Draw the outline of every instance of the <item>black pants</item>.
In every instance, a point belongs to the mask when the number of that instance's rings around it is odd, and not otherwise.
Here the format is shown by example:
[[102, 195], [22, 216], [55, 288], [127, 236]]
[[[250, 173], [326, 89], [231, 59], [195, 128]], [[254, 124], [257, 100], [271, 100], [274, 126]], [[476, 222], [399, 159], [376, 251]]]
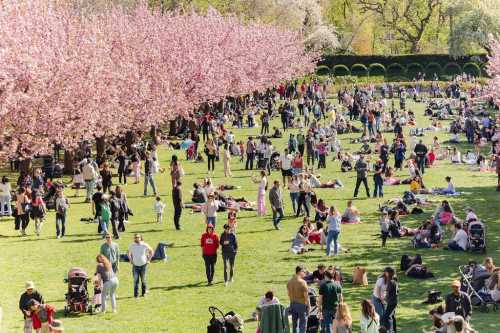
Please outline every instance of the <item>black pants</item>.
[[425, 173], [425, 168], [426, 156], [421, 156], [417, 155], [416, 158], [417, 166], [422, 175]]
[[119, 221], [115, 219], [111, 219], [110, 221], [111, 227], [112, 225], [113, 236], [115, 239], [119, 239], [119, 234], [118, 227]]
[[359, 188], [361, 183], [363, 183], [365, 187], [367, 196], [370, 197], [370, 193], [368, 185], [367, 178], [366, 177], [362, 178], [360, 178], [358, 177], [356, 181], [355, 191], [354, 192], [354, 197], [357, 197]]
[[118, 231], [121, 232], [125, 232], [125, 226], [124, 219], [122, 216], [119, 220], [118, 227]]
[[215, 161], [215, 157], [217, 156], [209, 154], [207, 155], [208, 167], [208, 171], [214, 171]]
[[306, 198], [307, 196], [305, 192], [300, 192], [299, 195], [298, 200], [296, 217], [298, 217], [300, 215], [301, 211], [301, 207], [303, 206], [307, 216], [309, 217], [309, 209], [307, 205]]
[[180, 219], [182, 211], [182, 207], [180, 207], [174, 206], [174, 224], [176, 229], [179, 230], [180, 230]]
[[397, 332], [396, 327], [396, 308], [397, 304], [388, 304], [385, 310], [381, 320], [381, 325], [385, 327], [386, 328], [388, 332], [392, 332], [396, 333]]
[[299, 151], [301, 156], [305, 155], [304, 154], [304, 148], [305, 148], [304, 144], [298, 144], [298, 151]]
[[[236, 253], [222, 253], [222, 255], [224, 266], [224, 281], [227, 282], [231, 279], [233, 278], [233, 271], [235, 260]], [[228, 277], [227, 270], [228, 266], [229, 263], [229, 280]]]
[[386, 172], [388, 164], [388, 159], [381, 159], [383, 164], [383, 169], [382, 169], [384, 173]]
[[126, 170], [124, 169], [118, 169], [118, 171], [119, 183], [122, 184], [122, 177], [123, 179], [123, 184], [127, 184], [126, 174]]
[[386, 241], [389, 235], [389, 232], [386, 232], [382, 231], [381, 234], [382, 243], [382, 247], [385, 247], [386, 245]]
[[314, 167], [315, 159], [315, 153], [313, 152], [309, 153], [308, 151], [307, 156], [307, 164], [309, 165], [313, 165]]
[[203, 257], [205, 264], [206, 274], [207, 280], [210, 284], [213, 280], [215, 269], [215, 265], [217, 261], [217, 256], [216, 254], [214, 255], [203, 255]]
[[262, 123], [261, 131], [261, 135], [265, 134], [269, 134], [269, 123]]
[[247, 171], [248, 169], [253, 170], [253, 165], [255, 157], [255, 154], [253, 153], [247, 153], [247, 158], [245, 168]]
[[321, 168], [326, 168], [326, 155], [322, 154], [319, 155], [318, 169]]
[[15, 216], [15, 230], [19, 230], [20, 228], [24, 231], [27, 227], [29, 223], [29, 214], [27, 213], [24, 214]]

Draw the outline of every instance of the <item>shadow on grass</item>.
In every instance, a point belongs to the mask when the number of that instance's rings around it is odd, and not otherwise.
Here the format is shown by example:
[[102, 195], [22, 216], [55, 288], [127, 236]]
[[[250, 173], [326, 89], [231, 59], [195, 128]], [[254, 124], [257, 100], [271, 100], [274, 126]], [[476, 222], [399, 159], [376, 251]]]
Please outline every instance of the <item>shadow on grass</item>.
[[70, 240], [63, 240], [60, 242], [65, 243], [82, 243], [99, 240], [102, 240], [102, 237], [97, 237], [93, 238], [82, 238]]
[[[205, 282], [197, 282], [199, 283], [194, 283], [182, 285], [177, 285], [162, 287], [153, 287], [149, 289], [151, 290], [155, 290], [170, 291], [175, 290], [190, 289], [195, 288], [208, 287]], [[214, 285], [219, 284], [222, 284], [222, 282], [216, 282], [212, 284]]]

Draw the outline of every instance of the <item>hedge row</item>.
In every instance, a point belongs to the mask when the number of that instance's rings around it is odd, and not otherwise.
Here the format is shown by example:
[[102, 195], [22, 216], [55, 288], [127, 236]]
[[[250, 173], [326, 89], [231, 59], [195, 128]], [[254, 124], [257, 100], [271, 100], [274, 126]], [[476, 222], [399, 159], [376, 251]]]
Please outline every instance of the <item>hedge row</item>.
[[406, 80], [411, 80], [416, 77], [418, 73], [425, 73], [426, 78], [433, 78], [435, 73], [441, 78], [448, 78], [458, 74], [465, 73], [470, 74], [476, 77], [487, 76], [485, 68], [485, 63], [479, 63], [470, 61], [465, 63], [455, 62], [449, 62], [442, 65], [437, 62], [431, 62], [423, 63], [413, 62], [406, 64], [395, 62], [385, 65], [379, 62], [375, 62], [367, 65], [362, 63], [355, 63], [349, 66], [345, 64], [337, 64], [330, 67], [324, 64], [320, 64], [316, 70], [316, 74], [321, 75], [348, 76], [350, 75], [359, 77], [372, 76], [383, 76], [391, 79]]

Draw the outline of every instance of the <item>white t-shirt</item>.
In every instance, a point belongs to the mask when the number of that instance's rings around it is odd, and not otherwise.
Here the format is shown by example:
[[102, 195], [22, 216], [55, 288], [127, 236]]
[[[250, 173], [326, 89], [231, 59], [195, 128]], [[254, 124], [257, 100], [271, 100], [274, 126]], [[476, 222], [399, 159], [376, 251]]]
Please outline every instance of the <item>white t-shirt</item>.
[[155, 212], [158, 213], [163, 213], [163, 211], [166, 205], [162, 202], [160, 201], [156, 201], [155, 204]]
[[284, 170], [290, 170], [291, 168], [292, 160], [293, 158], [291, 154], [286, 154], [288, 155], [282, 154], [284, 155], [280, 155], [281, 168]]
[[8, 183], [2, 184], [4, 183], [0, 183], [0, 195], [5, 196], [10, 196], [11, 188], [10, 183], [6, 182]]
[[132, 264], [135, 266], [142, 266], [148, 263], [148, 254], [150, 247], [148, 244], [141, 241], [140, 243], [135, 243], [135, 242], [130, 245], [128, 250], [132, 257]]
[[[373, 295], [378, 298], [381, 299], [385, 294], [385, 293], [387, 286], [383, 277], [379, 277], [377, 280], [373, 290]], [[378, 288], [379, 288], [380, 292], [379, 294]]]
[[455, 235], [453, 240], [464, 250], [466, 250], [467, 249], [468, 239], [467, 233], [463, 230], [461, 229], [457, 231], [457, 232]]

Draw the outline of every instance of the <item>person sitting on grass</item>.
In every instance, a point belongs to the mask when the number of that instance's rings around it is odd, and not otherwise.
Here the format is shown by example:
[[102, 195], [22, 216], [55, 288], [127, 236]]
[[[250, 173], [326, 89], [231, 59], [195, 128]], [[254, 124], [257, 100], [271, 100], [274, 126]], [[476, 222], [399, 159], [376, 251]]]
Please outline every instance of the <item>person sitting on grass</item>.
[[290, 250], [291, 252], [296, 254], [300, 254], [304, 253], [308, 251], [307, 246], [310, 242], [308, 238], [308, 229], [307, 227], [304, 223], [299, 229], [292, 242], [292, 246]]
[[265, 294], [259, 301], [256, 307], [256, 311], [254, 312], [253, 312], [252, 316], [254, 320], [259, 320], [260, 314], [262, 310], [265, 306], [271, 305], [280, 304], [280, 302], [278, 298], [274, 296], [274, 292], [270, 290], [265, 293]]
[[358, 209], [354, 206], [351, 200], [347, 201], [347, 206], [342, 217], [342, 223], [359, 223], [361, 222], [360, 217], [360, 213]]
[[447, 250], [448, 249], [456, 251], [465, 251], [467, 250], [468, 238], [467, 234], [463, 229], [462, 224], [458, 223], [457, 222], [454, 226], [455, 230], [453, 238], [448, 244]]
[[384, 185], [399, 185], [401, 184], [401, 180], [396, 178], [395, 176], [394, 169], [391, 167], [387, 167], [385, 172], [384, 179]]
[[437, 193], [435, 194], [448, 195], [452, 195], [456, 193], [454, 185], [450, 176], [446, 176], [445, 179], [447, 183], [447, 187], [443, 189], [439, 189], [435, 191]]

